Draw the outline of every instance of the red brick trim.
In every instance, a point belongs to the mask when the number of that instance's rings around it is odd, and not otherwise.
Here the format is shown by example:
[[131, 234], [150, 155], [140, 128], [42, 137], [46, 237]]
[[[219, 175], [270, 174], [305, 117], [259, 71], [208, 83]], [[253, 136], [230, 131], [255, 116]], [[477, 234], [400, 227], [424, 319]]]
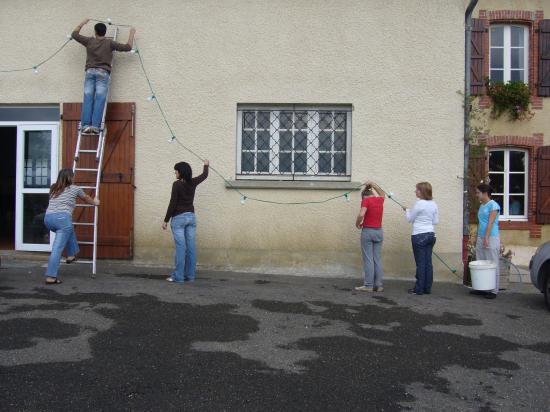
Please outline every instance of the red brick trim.
[[488, 20], [510, 20], [519, 21], [517, 20], [531, 21], [535, 20], [536, 12], [523, 10], [491, 10], [486, 13]]
[[[531, 91], [531, 108], [534, 110], [543, 110], [543, 99], [537, 96], [537, 87], [539, 50], [538, 43], [539, 37], [537, 33], [540, 22], [544, 17], [544, 10], [533, 11], [521, 10], [479, 10], [479, 19], [484, 20], [484, 26], [488, 31], [491, 24], [513, 23], [527, 25], [529, 29], [529, 84]], [[484, 39], [484, 48], [485, 53], [484, 60], [484, 70], [483, 77], [488, 78], [490, 73], [489, 60], [490, 51], [489, 34]], [[488, 108], [491, 104], [491, 99], [485, 95], [479, 98], [479, 108]]]
[[529, 181], [528, 210], [528, 220], [523, 222], [509, 221], [499, 221], [499, 227], [503, 230], [529, 230], [529, 234], [530, 238], [541, 238], [542, 225], [536, 225], [536, 190], [537, 178], [536, 155], [536, 149], [544, 144], [544, 133], [535, 133], [531, 136], [492, 136], [484, 135], [479, 137], [480, 143], [486, 144], [489, 150], [491, 149], [511, 147], [524, 149], [528, 151], [529, 155], [528, 176]]

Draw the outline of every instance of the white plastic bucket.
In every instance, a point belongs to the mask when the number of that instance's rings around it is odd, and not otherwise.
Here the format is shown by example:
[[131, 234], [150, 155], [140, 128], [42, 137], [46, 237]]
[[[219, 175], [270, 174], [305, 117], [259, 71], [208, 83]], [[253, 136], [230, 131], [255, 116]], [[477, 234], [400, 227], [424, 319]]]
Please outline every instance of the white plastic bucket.
[[489, 291], [495, 289], [496, 285], [496, 265], [494, 262], [486, 260], [481, 260], [477, 261], [473, 261], [469, 263], [470, 275], [471, 273], [472, 288], [476, 290], [485, 291]]

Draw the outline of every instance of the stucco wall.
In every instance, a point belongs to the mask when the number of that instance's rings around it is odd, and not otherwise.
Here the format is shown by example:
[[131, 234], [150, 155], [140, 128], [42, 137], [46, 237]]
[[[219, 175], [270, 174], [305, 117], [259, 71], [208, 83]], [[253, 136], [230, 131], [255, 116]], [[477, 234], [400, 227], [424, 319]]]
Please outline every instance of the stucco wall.
[[[3, 3], [0, 18], [0, 37], [3, 41], [3, 65], [29, 65], [51, 52], [84, 17], [111, 18], [115, 22], [129, 22], [136, 26], [139, 46], [158, 95], [179, 137], [188, 145], [205, 156], [228, 178], [235, 175], [236, 107], [238, 102], [281, 103], [353, 103], [352, 181], [377, 180], [410, 206], [414, 200], [414, 184], [425, 179], [432, 183], [441, 214], [436, 250], [456, 265], [460, 263], [462, 202], [461, 192], [462, 158], [462, 101], [456, 91], [463, 87], [464, 1], [450, 0], [264, 1], [164, 0], [148, 2], [96, 0], [92, 3], [48, 0], [39, 2], [26, 0]], [[212, 175], [197, 191], [199, 264], [226, 268], [287, 273], [332, 274], [360, 273], [359, 232], [353, 227], [360, 196], [354, 193], [350, 202], [336, 201], [320, 206], [276, 206], [249, 202], [242, 207], [238, 194], [224, 188], [223, 181]], [[146, 101], [148, 92], [134, 54], [116, 56], [111, 100], [137, 102], [135, 229], [135, 259], [148, 262], [169, 262], [173, 250], [171, 234], [160, 229], [169, 197], [175, 161], [191, 160], [196, 172], [201, 164], [167, 140], [168, 134], [154, 106]], [[75, 42], [37, 75], [25, 73], [0, 76], [1, 103], [68, 102], [81, 100], [83, 76], [84, 49]], [[398, 207], [388, 200], [384, 217], [386, 230], [384, 256], [387, 273], [411, 276], [414, 264], [410, 247], [410, 229]], [[252, 196], [281, 200], [315, 200], [336, 194], [330, 191], [250, 190]], [[438, 265], [436, 277], [442, 278], [449, 275]]]

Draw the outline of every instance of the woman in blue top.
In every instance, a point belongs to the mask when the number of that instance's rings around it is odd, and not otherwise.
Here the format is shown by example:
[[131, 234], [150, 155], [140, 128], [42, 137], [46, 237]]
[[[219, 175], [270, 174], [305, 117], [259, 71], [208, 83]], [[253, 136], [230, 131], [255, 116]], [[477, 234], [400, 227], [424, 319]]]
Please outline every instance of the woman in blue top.
[[477, 186], [476, 195], [481, 203], [478, 212], [478, 228], [476, 246], [476, 260], [488, 260], [496, 263], [496, 288], [491, 292], [486, 294], [485, 297], [491, 299], [496, 298], [499, 288], [499, 270], [500, 248], [499, 228], [498, 223], [500, 211], [500, 206], [496, 201], [491, 200], [492, 188], [487, 184], [481, 184]]

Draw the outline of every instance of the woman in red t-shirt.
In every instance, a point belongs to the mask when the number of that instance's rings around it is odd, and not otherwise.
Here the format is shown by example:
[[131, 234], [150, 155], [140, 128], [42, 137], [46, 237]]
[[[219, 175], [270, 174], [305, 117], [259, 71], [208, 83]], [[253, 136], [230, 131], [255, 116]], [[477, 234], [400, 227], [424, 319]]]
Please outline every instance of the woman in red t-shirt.
[[362, 230], [361, 237], [361, 245], [364, 268], [364, 285], [354, 288], [359, 291], [370, 292], [376, 291], [383, 292], [383, 279], [384, 275], [382, 266], [381, 251], [383, 240], [382, 218], [383, 216], [383, 206], [385, 198], [385, 193], [376, 183], [368, 181], [362, 193], [362, 200], [360, 212], [356, 220], [356, 227]]

